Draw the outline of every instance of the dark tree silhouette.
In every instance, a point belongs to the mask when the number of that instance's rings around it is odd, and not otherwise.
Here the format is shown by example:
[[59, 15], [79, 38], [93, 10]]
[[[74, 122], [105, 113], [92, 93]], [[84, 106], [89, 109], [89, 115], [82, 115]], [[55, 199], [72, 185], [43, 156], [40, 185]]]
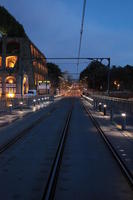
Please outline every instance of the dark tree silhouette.
[[47, 63], [48, 71], [48, 78], [51, 82], [51, 85], [55, 88], [57, 88], [59, 86], [60, 78], [58, 77], [62, 76], [62, 73], [58, 65], [57, 65], [53, 63]]

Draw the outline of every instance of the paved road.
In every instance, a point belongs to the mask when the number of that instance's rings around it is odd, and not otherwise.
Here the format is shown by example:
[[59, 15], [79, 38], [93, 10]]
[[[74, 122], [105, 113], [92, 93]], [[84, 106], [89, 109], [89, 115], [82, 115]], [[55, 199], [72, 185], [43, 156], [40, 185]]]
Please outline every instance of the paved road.
[[[133, 192], [119, 168], [119, 167], [109, 151], [92, 123], [83, 109], [79, 99], [75, 99], [75, 102], [69, 129], [67, 141], [65, 146], [65, 150], [57, 184], [55, 196], [55, 199], [62, 200], [68, 199], [85, 200], [91, 199], [93, 200], [106, 199], [128, 200], [133, 199]], [[47, 182], [50, 167], [54, 158], [57, 147], [65, 121], [67, 112], [71, 106], [73, 99], [66, 98], [56, 104], [56, 110], [53, 112], [39, 124], [27, 134], [23, 140], [18, 142], [4, 153], [0, 155], [0, 198], [3, 200], [41, 200], [41, 196]]]

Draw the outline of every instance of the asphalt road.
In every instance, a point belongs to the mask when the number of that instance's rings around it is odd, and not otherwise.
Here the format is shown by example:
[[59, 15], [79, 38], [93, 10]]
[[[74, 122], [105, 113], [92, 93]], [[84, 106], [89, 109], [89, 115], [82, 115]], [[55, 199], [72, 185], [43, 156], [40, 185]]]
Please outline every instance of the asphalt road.
[[[74, 107], [68, 133], [68, 137], [66, 141], [65, 149], [56, 189], [55, 194], [55, 199], [58, 200], [90, 200], [100, 200], [98, 199], [107, 200], [128, 200], [133, 199], [133, 191], [107, 147], [85, 112], [81, 104], [79, 99], [75, 99]], [[71, 106], [73, 99], [67, 98], [56, 104], [56, 110], [53, 112], [39, 124], [32, 129], [24, 138], [24, 139], [18, 142], [7, 150], [7, 151], [0, 155], [0, 199], [5, 200], [41, 200], [41, 196], [46, 185], [51, 165], [53, 161], [58, 144], [68, 111]]]

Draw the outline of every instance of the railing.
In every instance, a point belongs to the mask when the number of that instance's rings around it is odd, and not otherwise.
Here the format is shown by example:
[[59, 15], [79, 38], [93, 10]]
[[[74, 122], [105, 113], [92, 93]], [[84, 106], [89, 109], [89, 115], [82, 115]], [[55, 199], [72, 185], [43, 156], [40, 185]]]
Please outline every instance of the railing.
[[91, 95], [91, 96], [93, 99], [95, 104], [99, 104], [100, 102], [104, 104], [104, 103], [108, 105], [107, 106], [110, 108], [112, 107], [116, 110], [118, 110], [124, 112], [133, 113], [133, 101], [119, 98], [105, 96], [97, 95]]
[[10, 111], [11, 106], [13, 109], [18, 108], [22, 106], [25, 108], [27, 107], [27, 108], [32, 106], [36, 103], [47, 101], [53, 101], [54, 97], [55, 96], [47, 95], [43, 95], [39, 96], [35, 96], [20, 98], [15, 98], [1, 99], [0, 102], [0, 112], [6, 112]]
[[[82, 95], [82, 97], [88, 101], [91, 106], [92, 110], [93, 110], [100, 113], [100, 117], [101, 115], [103, 119], [104, 118], [103, 116], [107, 116], [110, 117], [111, 122], [116, 125], [116, 127], [122, 130], [127, 130], [131, 132], [133, 132], [133, 111], [133, 101], [130, 101], [117, 98], [107, 97], [98, 95], [94, 95], [88, 96]], [[105, 118], [107, 119], [109, 119], [110, 118]]]

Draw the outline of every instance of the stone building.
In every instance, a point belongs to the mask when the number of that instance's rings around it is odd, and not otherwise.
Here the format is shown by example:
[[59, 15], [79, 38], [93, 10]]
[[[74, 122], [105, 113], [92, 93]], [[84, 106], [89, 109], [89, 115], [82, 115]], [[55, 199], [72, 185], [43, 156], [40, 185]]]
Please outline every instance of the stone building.
[[46, 80], [47, 73], [46, 60], [45, 56], [41, 53], [37, 47], [27, 38], [29, 37], [11, 37], [3, 36], [0, 40], [0, 96], [9, 97], [15, 97], [23, 95], [28, 92], [29, 89], [37, 89], [38, 84]]

